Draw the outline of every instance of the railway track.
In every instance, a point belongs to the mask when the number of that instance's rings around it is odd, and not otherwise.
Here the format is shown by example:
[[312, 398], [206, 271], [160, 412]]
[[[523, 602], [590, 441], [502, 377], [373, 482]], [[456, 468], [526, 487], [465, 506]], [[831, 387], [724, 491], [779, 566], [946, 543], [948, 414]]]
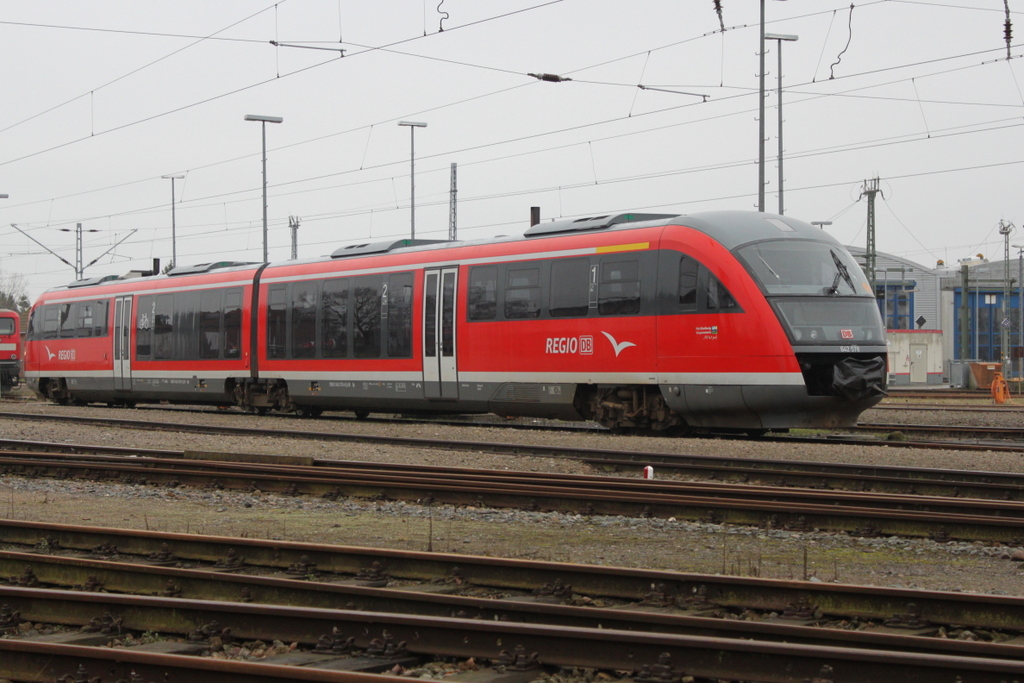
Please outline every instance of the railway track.
[[[1022, 673], [1019, 629], [1024, 629], [1024, 600], [1017, 598], [687, 574], [424, 553], [48, 525], [4, 523], [3, 536], [41, 537], [52, 551], [56, 541], [87, 546], [104, 537], [102, 555], [124, 559], [154, 547], [197, 563], [209, 565], [209, 556], [230, 547], [246, 557], [245, 570], [264, 565], [280, 570], [289, 559], [322, 560], [321, 567], [348, 572], [330, 583], [326, 570], [318, 567], [314, 581], [246, 575], [241, 568], [184, 569], [9, 551], [0, 552], [0, 567], [30, 567], [33, 585], [0, 587], [0, 602], [7, 604], [8, 623], [19, 619], [70, 626], [106, 625], [108, 632], [157, 632], [189, 638], [159, 655], [131, 648], [119, 661], [146, 666], [172, 665], [189, 668], [181, 654], [164, 661], [168, 651], [200, 653], [223, 646], [225, 629], [236, 639], [293, 642], [304, 645], [295, 657], [310, 667], [339, 667], [384, 670], [437, 657], [471, 658], [503, 664], [506, 670], [540, 673], [534, 666], [583, 667], [634, 673], [641, 679], [656, 672], [757, 681], [798, 681], [830, 671], [842, 681], [888, 681], [895, 670], [904, 680], [939, 680], [937, 672], [981, 682]], [[21, 640], [5, 653], [4, 667], [14, 666], [8, 652], [32, 652], [61, 657], [60, 646]], [[88, 674], [112, 662], [102, 654], [65, 644]], [[995, 642], [948, 640], [952, 623], [987, 632]], [[839, 619], [862, 622], [855, 632], [834, 627]], [[193, 675], [207, 681], [212, 674], [200, 667]], [[509, 596], [510, 587], [531, 593]], [[93, 633], [78, 638], [104, 640]], [[54, 584], [78, 590], [53, 590]], [[342, 680], [299, 677], [295, 680]]]
[[136, 485], [175, 487], [183, 485], [331, 498], [351, 497], [375, 500], [398, 500], [426, 505], [442, 504], [552, 511], [576, 514], [671, 518], [795, 530], [826, 529], [865, 536], [892, 535], [1021, 544], [1024, 540], [1024, 503], [1018, 501], [791, 488], [742, 484], [710, 483], [436, 467], [395, 465], [266, 456], [248, 460], [236, 454], [184, 454], [180, 457], [77, 455], [7, 451], [0, 453], [3, 472], [41, 477], [98, 479]]

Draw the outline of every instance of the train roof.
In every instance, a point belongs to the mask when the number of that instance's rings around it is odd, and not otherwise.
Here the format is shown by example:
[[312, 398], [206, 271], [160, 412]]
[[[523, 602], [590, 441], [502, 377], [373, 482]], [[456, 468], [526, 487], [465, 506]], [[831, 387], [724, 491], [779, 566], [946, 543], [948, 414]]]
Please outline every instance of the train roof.
[[[834, 237], [810, 224], [787, 216], [749, 211], [713, 211], [688, 214], [654, 214], [637, 212], [610, 214], [536, 224], [520, 235], [511, 235], [465, 241], [402, 239], [358, 243], [341, 247], [330, 254], [293, 261], [269, 263], [270, 268], [328, 262], [335, 260], [366, 256], [440, 250], [449, 248], [529, 241], [603, 231], [621, 231], [680, 224], [707, 234], [731, 251], [745, 244], [772, 239], [807, 239], [841, 245]], [[147, 275], [136, 272], [124, 276], [108, 275], [83, 279], [47, 291], [54, 292], [101, 285], [112, 285], [143, 281], [161, 281], [187, 275], [254, 269], [264, 264], [256, 262], [219, 261], [174, 268], [164, 275]]]

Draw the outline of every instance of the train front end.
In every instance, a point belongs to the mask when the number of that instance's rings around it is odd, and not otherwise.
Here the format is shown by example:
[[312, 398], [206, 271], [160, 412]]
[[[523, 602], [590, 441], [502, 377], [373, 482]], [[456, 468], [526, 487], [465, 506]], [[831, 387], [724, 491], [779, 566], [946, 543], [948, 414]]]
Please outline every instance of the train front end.
[[862, 411], [878, 403], [885, 394], [888, 374], [885, 330], [870, 283], [849, 252], [830, 236], [812, 226], [788, 219], [766, 217], [765, 221], [777, 227], [783, 234], [753, 241], [736, 247], [733, 252], [754, 278], [787, 336], [802, 376], [803, 386], [780, 402], [775, 390], [749, 391], [748, 402], [761, 407], [761, 413], [768, 421], [811, 427], [853, 426]]
[[21, 367], [20, 315], [15, 311], [3, 309], [0, 312], [0, 385], [5, 389], [15, 386], [19, 382]]

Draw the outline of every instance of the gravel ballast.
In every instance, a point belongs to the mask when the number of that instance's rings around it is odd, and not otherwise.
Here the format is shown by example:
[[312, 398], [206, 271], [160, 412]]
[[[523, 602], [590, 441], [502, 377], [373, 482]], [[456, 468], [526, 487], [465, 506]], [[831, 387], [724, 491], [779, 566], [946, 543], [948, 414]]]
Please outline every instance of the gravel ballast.
[[[764, 577], [1024, 595], [1024, 567], [1009, 558], [1017, 548], [981, 544], [894, 538], [857, 538], [842, 533], [794, 532], [671, 520], [576, 515], [348, 499], [333, 502], [314, 498], [78, 481], [62, 482], [5, 475], [0, 476], [0, 515], [13, 519], [406, 549]], [[1017, 472], [1024, 472], [1024, 454], [1012, 453], [892, 449], [883, 446], [803, 445], [712, 439], [670, 439], [552, 431], [516, 431], [499, 428], [345, 421], [326, 419], [301, 421], [283, 416], [260, 417], [224, 411], [136, 410], [2, 403], [0, 411], [109, 417], [181, 423], [182, 430], [173, 433], [0, 419], [0, 438], [184, 450], [247, 452], [334, 459], [601, 475], [583, 463], [562, 459], [249, 437], [221, 437], [189, 433], [189, 423], [462, 440], [568, 445], [642, 451]], [[948, 423], [952, 412], [916, 413], [907, 421]], [[895, 421], [903, 416], [891, 410], [864, 414], [863, 420]], [[985, 414], [985, 420], [1019, 420], [1019, 416]]]

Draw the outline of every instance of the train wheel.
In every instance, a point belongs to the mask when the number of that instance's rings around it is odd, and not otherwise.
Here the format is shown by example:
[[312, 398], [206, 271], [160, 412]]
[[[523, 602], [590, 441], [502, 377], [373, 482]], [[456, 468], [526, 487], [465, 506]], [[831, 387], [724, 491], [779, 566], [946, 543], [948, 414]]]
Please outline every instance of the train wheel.
[[265, 416], [268, 412], [268, 408], [264, 406], [247, 406], [247, 412], [259, 416]]
[[768, 429], [749, 429], [745, 432], [748, 437], [754, 438], [758, 438], [762, 437], [768, 433]]
[[312, 417], [313, 415], [313, 410], [310, 406], [300, 405], [295, 405], [293, 409], [293, 414], [294, 416], [302, 419]]
[[355, 417], [359, 420], [363, 420], [367, 418], [370, 414], [369, 410], [363, 409], [354, 410]]

